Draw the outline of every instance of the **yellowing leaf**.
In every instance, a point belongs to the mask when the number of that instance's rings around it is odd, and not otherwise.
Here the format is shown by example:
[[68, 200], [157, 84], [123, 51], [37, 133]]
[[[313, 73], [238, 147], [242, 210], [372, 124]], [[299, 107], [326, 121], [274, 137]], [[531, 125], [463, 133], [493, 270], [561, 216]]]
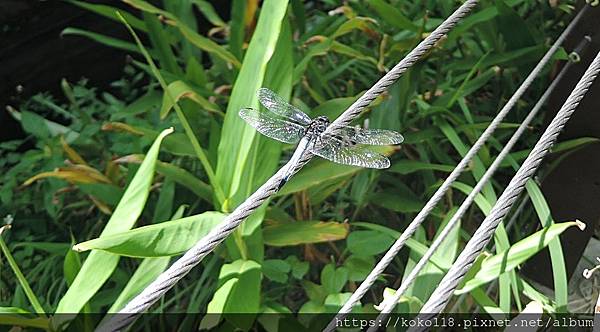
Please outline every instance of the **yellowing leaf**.
[[334, 241], [346, 238], [350, 226], [346, 223], [315, 221], [282, 222], [270, 221], [265, 221], [265, 225], [263, 229], [263, 235], [265, 244], [273, 246], [289, 246], [301, 244], [317, 243], [321, 242]]

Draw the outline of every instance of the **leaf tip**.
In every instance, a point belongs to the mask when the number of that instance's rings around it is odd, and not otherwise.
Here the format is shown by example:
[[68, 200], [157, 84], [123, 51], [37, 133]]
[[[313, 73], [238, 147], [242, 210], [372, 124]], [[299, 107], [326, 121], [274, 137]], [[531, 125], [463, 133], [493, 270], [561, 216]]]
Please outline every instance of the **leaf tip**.
[[578, 219], [576, 219], [575, 222], [577, 227], [582, 231], [584, 231], [586, 227], [586, 224]]
[[72, 250], [76, 251], [77, 252], [82, 252], [88, 250], [83, 244], [84, 243], [80, 243], [72, 246]]

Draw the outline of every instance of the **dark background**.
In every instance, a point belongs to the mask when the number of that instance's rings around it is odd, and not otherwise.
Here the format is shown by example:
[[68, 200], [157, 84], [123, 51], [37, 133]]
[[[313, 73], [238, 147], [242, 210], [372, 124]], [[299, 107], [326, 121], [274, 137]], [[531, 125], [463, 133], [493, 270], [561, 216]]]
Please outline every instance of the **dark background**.
[[[19, 124], [5, 111], [6, 105], [18, 105], [20, 101], [38, 93], [47, 91], [58, 98], [62, 97], [60, 82], [64, 77], [70, 82], [76, 82], [83, 78], [89, 79], [90, 86], [106, 90], [111, 82], [115, 81], [123, 76], [123, 70], [127, 60], [127, 52], [105, 46], [84, 37], [69, 35], [61, 36], [61, 32], [68, 27], [76, 27], [129, 41], [130, 35], [121, 23], [111, 20], [62, 1], [18, 0], [0, 0], [0, 122], [2, 126], [0, 133], [0, 142], [24, 136]], [[210, 1], [222, 18], [228, 20], [231, 1]], [[119, 1], [85, 1], [90, 3], [105, 4], [129, 10], [131, 7]], [[210, 26], [201, 15], [197, 15], [200, 30], [205, 33]]]

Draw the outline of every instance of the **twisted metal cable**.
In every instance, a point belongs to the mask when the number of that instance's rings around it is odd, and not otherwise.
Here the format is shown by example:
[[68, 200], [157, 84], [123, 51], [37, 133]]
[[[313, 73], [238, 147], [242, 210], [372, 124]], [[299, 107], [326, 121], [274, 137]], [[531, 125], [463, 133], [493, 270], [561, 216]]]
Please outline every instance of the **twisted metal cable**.
[[455, 262], [421, 310], [420, 314], [424, 318], [435, 315], [443, 310], [456, 288], [470, 268], [475, 260], [483, 250], [493, 235], [498, 225], [506, 215], [517, 198], [524, 188], [526, 183], [533, 175], [539, 166], [542, 160], [550, 150], [565, 125], [583, 98], [596, 77], [600, 71], [600, 52], [599, 52], [571, 93], [557, 114], [547, 128], [492, 209], [490, 213], [484, 220]]
[[565, 75], [572, 66], [572, 62], [568, 62], [563, 68], [520, 125], [482, 177], [437, 237], [426, 252], [404, 280], [393, 296], [385, 300], [381, 314], [377, 317], [378, 321], [384, 321], [396, 306], [401, 296], [406, 292], [408, 288], [416, 279], [421, 271], [426, 265], [430, 259], [467, 211], [483, 188], [492, 177], [504, 159], [510, 152], [518, 140], [525, 131]]
[[515, 92], [503, 108], [498, 113], [486, 129], [473, 145], [456, 167], [437, 190], [423, 208], [411, 222], [406, 229], [385, 254], [357, 289], [346, 302], [335, 317], [331, 321], [324, 331], [334, 331], [336, 322], [345, 317], [366, 293], [379, 276], [384, 271], [407, 241], [444, 196], [446, 192], [460, 175], [465, 170], [472, 159], [493, 133], [498, 126], [539, 74], [544, 67], [551, 59], [554, 54], [570, 32], [582, 16], [583, 9], [559, 37]]
[[[117, 331], [125, 328], [135, 320], [138, 314], [145, 311], [171, 288], [207, 255], [211, 252], [235, 230], [241, 223], [247, 217], [271, 196], [276, 192], [279, 184], [283, 178], [285, 169], [292, 167], [295, 174], [312, 158], [312, 154], [306, 153], [302, 159], [295, 165], [287, 165], [283, 167], [229, 215], [207, 235], [201, 239], [179, 259], [126, 305], [119, 313], [100, 326], [96, 331]], [[342, 124], [348, 124], [361, 113], [361, 111], [383, 92], [414, 64], [433, 48], [437, 42], [469, 12], [477, 4], [477, 0], [468, 0], [462, 5], [422, 41], [394, 67], [359, 98], [339, 117], [331, 123], [327, 130], [328, 133], [333, 131]]]

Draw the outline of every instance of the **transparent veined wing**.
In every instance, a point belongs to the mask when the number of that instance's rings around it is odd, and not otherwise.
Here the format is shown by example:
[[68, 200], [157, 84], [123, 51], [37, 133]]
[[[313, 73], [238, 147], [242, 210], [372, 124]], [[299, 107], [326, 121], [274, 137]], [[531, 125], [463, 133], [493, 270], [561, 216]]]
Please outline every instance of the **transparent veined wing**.
[[339, 137], [342, 141], [348, 141], [360, 144], [375, 145], [390, 145], [399, 144], [404, 141], [404, 137], [399, 133], [393, 130], [377, 129], [364, 129], [359, 127], [345, 126], [335, 127], [336, 132], [335, 136]]
[[262, 134], [273, 139], [286, 143], [294, 144], [300, 140], [304, 134], [305, 129], [301, 125], [278, 118], [266, 112], [262, 112], [252, 108], [245, 108], [239, 111], [240, 117]]
[[311, 118], [307, 115], [295, 107], [286, 102], [285, 100], [270, 90], [265, 88], [258, 89], [258, 98], [262, 105], [266, 108], [272, 112], [276, 114], [294, 121], [298, 123], [303, 125], [307, 125], [311, 122]]
[[356, 145], [349, 146], [338, 138], [326, 135], [323, 135], [309, 147], [312, 153], [321, 157], [337, 163], [368, 168], [382, 169], [390, 167], [390, 162], [387, 157], [371, 150], [370, 150], [364, 146]]

